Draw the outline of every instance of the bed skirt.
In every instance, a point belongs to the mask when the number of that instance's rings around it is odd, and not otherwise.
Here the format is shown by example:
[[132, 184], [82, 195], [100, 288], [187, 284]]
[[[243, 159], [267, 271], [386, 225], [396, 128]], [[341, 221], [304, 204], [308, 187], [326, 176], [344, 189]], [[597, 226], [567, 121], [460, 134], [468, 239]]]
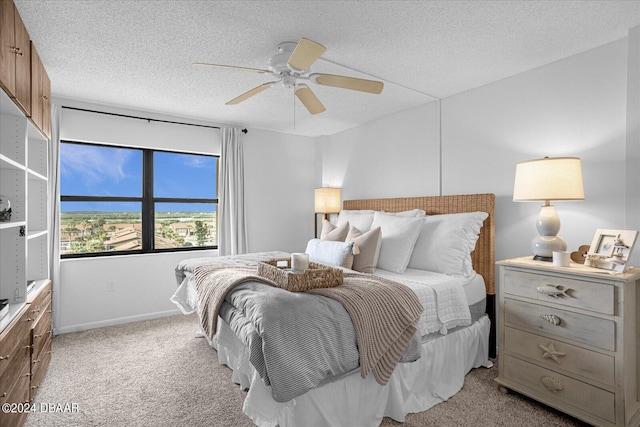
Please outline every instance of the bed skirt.
[[398, 364], [386, 386], [380, 386], [371, 375], [362, 380], [359, 369], [323, 385], [287, 402], [281, 403], [274, 401], [269, 387], [264, 385], [257, 372], [250, 363], [247, 349], [224, 321], [218, 321], [218, 331], [211, 345], [217, 350], [219, 362], [233, 369], [232, 380], [244, 389], [249, 389], [243, 405], [243, 412], [258, 426], [277, 426], [284, 427], [307, 426], [378, 426], [386, 416], [400, 422], [405, 421], [405, 415], [424, 411], [456, 394], [463, 387], [465, 375], [473, 368], [493, 366], [488, 357], [488, 348], [490, 328], [490, 320], [486, 315], [471, 325], [424, 343], [422, 357], [416, 362]]

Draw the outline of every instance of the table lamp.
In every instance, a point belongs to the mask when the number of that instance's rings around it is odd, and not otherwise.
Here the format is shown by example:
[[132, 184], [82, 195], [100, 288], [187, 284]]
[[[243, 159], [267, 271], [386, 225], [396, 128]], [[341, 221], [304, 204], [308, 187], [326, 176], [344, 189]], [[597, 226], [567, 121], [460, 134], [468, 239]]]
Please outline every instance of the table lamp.
[[328, 219], [328, 215], [332, 213], [339, 213], [341, 209], [341, 203], [340, 188], [321, 187], [315, 189], [315, 211], [316, 217], [314, 217], [315, 227], [315, 235], [317, 238], [317, 222], [316, 218], [318, 213], [324, 214], [323, 219]]
[[567, 250], [567, 244], [562, 238], [557, 236], [560, 228], [560, 219], [550, 201], [566, 200], [584, 200], [584, 191], [580, 158], [574, 157], [560, 157], [554, 158], [547, 157], [523, 162], [517, 164], [513, 194], [513, 201], [544, 201], [543, 205], [536, 221], [536, 227], [539, 235], [533, 238], [532, 245], [535, 260], [552, 261], [552, 251], [563, 251]]

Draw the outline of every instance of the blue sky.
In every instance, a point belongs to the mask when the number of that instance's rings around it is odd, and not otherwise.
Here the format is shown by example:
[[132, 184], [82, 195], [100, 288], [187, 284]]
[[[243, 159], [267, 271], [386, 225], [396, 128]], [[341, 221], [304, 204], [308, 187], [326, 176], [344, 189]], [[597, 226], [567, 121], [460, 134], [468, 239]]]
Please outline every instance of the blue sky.
[[[61, 195], [85, 196], [115, 196], [138, 197], [142, 195], [142, 150], [78, 144], [62, 143], [60, 150], [60, 187]], [[154, 156], [154, 197], [171, 197], [216, 198], [216, 157], [164, 152], [156, 152]], [[135, 211], [140, 209], [140, 203], [112, 203], [108, 204], [80, 202], [63, 202], [62, 211], [90, 210], [113, 211]], [[190, 206], [186, 205], [162, 204], [155, 208], [160, 211], [197, 211], [210, 210], [201, 205]]]

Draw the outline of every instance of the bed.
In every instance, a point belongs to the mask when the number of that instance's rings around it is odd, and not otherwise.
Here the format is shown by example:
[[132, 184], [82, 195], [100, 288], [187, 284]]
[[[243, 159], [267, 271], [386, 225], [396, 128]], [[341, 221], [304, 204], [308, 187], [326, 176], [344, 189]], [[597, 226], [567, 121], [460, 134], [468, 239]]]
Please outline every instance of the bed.
[[[403, 251], [404, 242], [383, 241], [381, 250], [386, 247], [386, 254], [374, 271], [356, 272], [345, 268], [345, 283], [353, 277], [400, 283], [412, 291], [424, 309], [416, 321], [409, 344], [392, 371], [382, 383], [377, 375], [362, 375], [364, 369], [357, 365], [359, 345], [349, 333], [341, 330], [333, 337], [322, 339], [341, 340], [339, 345], [323, 343], [320, 347], [336, 347], [338, 353], [353, 353], [350, 342], [354, 340], [355, 359], [339, 360], [340, 370], [332, 364], [323, 369], [331, 374], [321, 379], [316, 377], [300, 390], [289, 383], [279, 387], [276, 373], [272, 379], [264, 373], [264, 365], [277, 366], [272, 362], [256, 361], [256, 347], [266, 347], [255, 330], [249, 328], [227, 302], [233, 300], [235, 305], [242, 305], [257, 295], [269, 299], [270, 287], [248, 281], [238, 286], [225, 297], [225, 308], [215, 314], [214, 330], [208, 325], [201, 307], [199, 313], [203, 335], [217, 351], [219, 362], [233, 369], [232, 380], [248, 391], [242, 410], [257, 426], [321, 426], [330, 425], [377, 426], [385, 416], [403, 422], [407, 413], [421, 412], [451, 397], [461, 389], [466, 375], [471, 369], [492, 366], [489, 358], [495, 355], [494, 194], [475, 194], [470, 195], [354, 200], [344, 200], [343, 206], [344, 217], [358, 224], [360, 214], [373, 212], [377, 221], [400, 221], [390, 217], [396, 212], [400, 216], [412, 215], [424, 222], [422, 229], [427, 231], [429, 221], [446, 221], [456, 229], [448, 229], [446, 236], [469, 232], [464, 227], [448, 222], [450, 218], [485, 213], [473, 242], [466, 274], [444, 274], [441, 270], [447, 266], [434, 266], [432, 272], [414, 258], [419, 251], [433, 251], [434, 247], [419, 247], [424, 236], [420, 231], [411, 244], [410, 262], [399, 270], [389, 261]], [[179, 286], [172, 299], [186, 314], [195, 311], [203, 304], [197, 281], [207, 267], [212, 271], [252, 269], [261, 261], [289, 257], [289, 253], [275, 251], [226, 257], [189, 259], [177, 265], [176, 276]], [[305, 298], [319, 298], [285, 291], [286, 305], [305, 311]], [[303, 356], [294, 355], [295, 345], [286, 349], [286, 355], [276, 356], [290, 364], [291, 360], [302, 361]], [[433, 302], [450, 299], [454, 302], [453, 306], [442, 309]], [[327, 308], [336, 319], [342, 315], [339, 304]], [[464, 300], [468, 320], [455, 303]], [[296, 339], [294, 332], [283, 338], [284, 342]], [[442, 250], [447, 253], [447, 239], [442, 239]], [[334, 355], [330, 353], [319, 358], [331, 360]], [[413, 223], [420, 221], [411, 219], [402, 222]], [[283, 373], [282, 378], [288, 378], [292, 375]]]

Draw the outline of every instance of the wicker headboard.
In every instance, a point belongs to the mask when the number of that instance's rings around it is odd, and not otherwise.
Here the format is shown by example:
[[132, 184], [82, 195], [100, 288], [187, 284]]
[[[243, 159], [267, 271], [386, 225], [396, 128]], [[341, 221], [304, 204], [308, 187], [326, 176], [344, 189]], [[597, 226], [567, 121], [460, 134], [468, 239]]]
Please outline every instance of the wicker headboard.
[[343, 209], [350, 210], [383, 210], [389, 212], [396, 212], [414, 209], [422, 209], [429, 215], [481, 211], [489, 214], [483, 225], [474, 251], [471, 255], [474, 270], [484, 278], [486, 289], [488, 295], [495, 295], [495, 225], [494, 221], [495, 199], [495, 194], [472, 194], [468, 195], [434, 196], [401, 198], [350, 200], [343, 201]]

